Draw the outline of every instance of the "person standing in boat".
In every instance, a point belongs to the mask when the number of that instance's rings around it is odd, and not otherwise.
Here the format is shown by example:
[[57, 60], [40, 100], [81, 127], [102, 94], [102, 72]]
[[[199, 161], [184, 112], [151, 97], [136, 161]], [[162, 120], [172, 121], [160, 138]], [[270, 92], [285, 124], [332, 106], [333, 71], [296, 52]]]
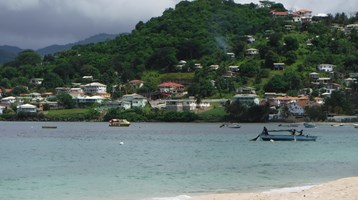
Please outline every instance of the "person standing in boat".
[[296, 129], [292, 129], [291, 131], [293, 136], [294, 135], [296, 134]]
[[266, 127], [264, 127], [263, 132], [264, 135], [268, 135], [268, 131]]
[[303, 130], [297, 132], [301, 133], [298, 135], [302, 136], [303, 134]]

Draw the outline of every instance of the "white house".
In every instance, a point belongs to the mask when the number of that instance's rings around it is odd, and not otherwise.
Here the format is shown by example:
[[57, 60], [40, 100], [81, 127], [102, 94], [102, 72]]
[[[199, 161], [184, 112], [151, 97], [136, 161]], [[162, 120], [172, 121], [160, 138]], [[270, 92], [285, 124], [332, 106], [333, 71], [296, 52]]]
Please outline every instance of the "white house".
[[355, 78], [346, 78], [345, 80], [344, 78], [345, 85], [348, 87], [354, 83], [357, 83], [357, 79]]
[[33, 105], [29, 104], [25, 104], [17, 106], [17, 113], [21, 112], [36, 113], [37, 111], [37, 107]]
[[1, 99], [1, 103], [7, 104], [11, 104], [16, 102], [16, 97], [10, 96], [9, 97], [5, 97]]
[[259, 50], [255, 48], [250, 48], [246, 50], [246, 55], [250, 56], [254, 56], [259, 54]]
[[250, 105], [258, 105], [259, 103], [259, 99], [257, 95], [255, 94], [237, 94], [233, 97], [233, 101], [236, 101], [241, 103], [241, 104], [249, 106]]
[[335, 65], [331, 64], [321, 64], [317, 66], [317, 69], [320, 71], [329, 72], [333, 72]]
[[76, 98], [78, 103], [102, 103], [105, 98], [104, 98], [100, 96], [79, 96]]
[[285, 63], [273, 63], [273, 66], [274, 70], [283, 70], [285, 66]]
[[178, 94], [184, 94], [185, 90], [184, 85], [172, 82], [165, 82], [163, 83], [162, 83], [158, 86], [161, 93]]
[[318, 73], [314, 72], [313, 72], [309, 74], [309, 77], [312, 79], [318, 79], [320, 77]]
[[127, 105], [129, 103], [130, 107], [128, 108], [141, 108], [145, 107], [148, 102], [147, 98], [141, 95], [134, 93], [135, 94], [131, 94], [123, 95], [121, 100], [122, 104], [122, 107], [125, 109], [127, 109], [127, 106], [125, 107], [123, 107], [123, 105]]
[[106, 85], [96, 82], [92, 82], [94, 83], [90, 83], [83, 86], [83, 89], [85, 93], [91, 94], [95, 95], [93, 94], [100, 94], [107, 93], [106, 89], [107, 87]]
[[312, 19], [312, 11], [310, 10], [305, 9], [301, 9], [293, 13], [293, 21], [298, 22], [310, 22]]
[[304, 114], [304, 108], [296, 104], [296, 102], [293, 102], [293, 104], [292, 102], [288, 108], [289, 112], [293, 114], [295, 116], [303, 116]]
[[199, 104], [197, 104], [195, 99], [181, 99], [173, 100], [175, 99], [165, 100], [165, 108], [166, 110], [177, 111], [192, 111], [197, 109], [195, 108], [206, 108], [210, 107], [210, 103], [208, 102], [204, 102], [204, 101]]
[[33, 78], [31, 79], [30, 80], [30, 84], [37, 85], [41, 85], [44, 79], [42, 78]]

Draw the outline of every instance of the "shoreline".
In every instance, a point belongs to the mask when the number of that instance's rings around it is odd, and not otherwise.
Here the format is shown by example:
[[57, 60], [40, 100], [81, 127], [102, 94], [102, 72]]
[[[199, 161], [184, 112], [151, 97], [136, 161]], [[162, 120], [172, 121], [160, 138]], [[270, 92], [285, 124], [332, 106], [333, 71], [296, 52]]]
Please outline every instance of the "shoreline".
[[320, 184], [308, 186], [272, 189], [268, 191], [259, 192], [241, 193], [230, 193], [210, 194], [194, 196], [189, 200], [288, 200], [286, 199], [295, 200], [337, 200], [335, 199], [344, 200], [354, 200], [358, 199], [358, 176], [356, 177], [351, 177], [339, 179]]

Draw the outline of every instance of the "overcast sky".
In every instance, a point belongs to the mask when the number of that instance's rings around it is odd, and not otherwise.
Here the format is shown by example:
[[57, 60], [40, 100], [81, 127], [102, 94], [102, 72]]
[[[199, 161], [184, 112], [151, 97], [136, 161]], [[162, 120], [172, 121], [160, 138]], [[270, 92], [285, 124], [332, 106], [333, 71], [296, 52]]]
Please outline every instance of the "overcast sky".
[[[78, 41], [100, 33], [117, 33], [130, 32], [134, 27], [137, 22], [141, 20], [145, 22], [152, 17], [160, 16], [166, 8], [174, 7], [180, 0], [0, 0], [0, 45], [11, 45], [26, 48], [38, 49], [53, 44], [65, 44]], [[334, 13], [339, 12], [354, 13], [358, 11], [358, 0], [276, 0], [277, 3], [282, 3], [288, 9], [293, 9], [306, 8], [312, 10], [314, 14], [321, 13]], [[256, 3], [260, 0], [234, 0], [238, 3], [247, 3], [252, 2]]]

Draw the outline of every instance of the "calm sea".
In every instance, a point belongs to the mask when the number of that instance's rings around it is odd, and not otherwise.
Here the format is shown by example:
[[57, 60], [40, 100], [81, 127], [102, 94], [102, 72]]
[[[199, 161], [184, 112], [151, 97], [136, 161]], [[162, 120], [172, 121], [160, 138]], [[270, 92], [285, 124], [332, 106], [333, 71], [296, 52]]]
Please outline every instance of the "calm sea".
[[[317, 142], [273, 142], [251, 141], [265, 126], [269, 129], [277, 129], [279, 124], [242, 124], [242, 128], [219, 128], [219, 123], [134, 123], [129, 127], [108, 127], [108, 123], [8, 122], [0, 122], [0, 198], [6, 200], [119, 200], [185, 199], [189, 196], [205, 193], [252, 191], [260, 191], [276, 188], [310, 185], [348, 176], [358, 176], [358, 130], [351, 126], [335, 127], [325, 124], [313, 129], [305, 129], [302, 125], [297, 129], [304, 129], [305, 133], [318, 136]], [[57, 126], [57, 129], [42, 129], [42, 125]]]

